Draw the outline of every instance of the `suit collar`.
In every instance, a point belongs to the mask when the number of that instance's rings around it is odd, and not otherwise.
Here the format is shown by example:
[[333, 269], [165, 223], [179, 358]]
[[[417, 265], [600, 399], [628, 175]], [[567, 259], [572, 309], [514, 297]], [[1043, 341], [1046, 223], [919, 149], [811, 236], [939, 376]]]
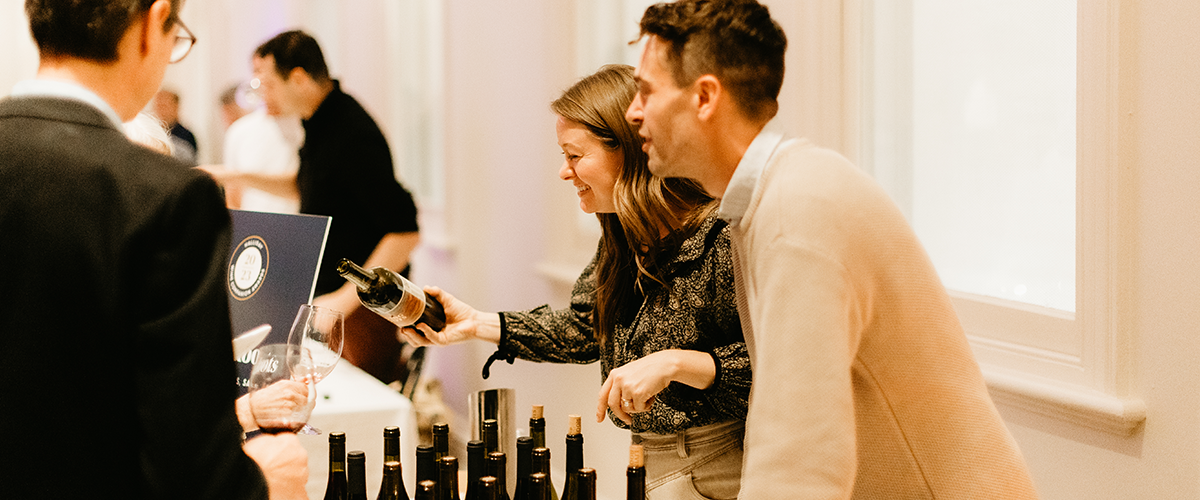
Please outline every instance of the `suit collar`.
[[93, 106], [84, 102], [68, 98], [44, 96], [27, 96], [23, 97], [11, 97], [0, 100], [0, 118], [17, 117], [38, 118], [79, 124], [89, 126], [112, 129], [123, 133], [112, 120], [101, 111]]
[[50, 97], [75, 100], [88, 104], [103, 113], [119, 130], [122, 126], [123, 121], [106, 101], [90, 89], [73, 81], [46, 79], [38, 78], [19, 82], [14, 86], [11, 96], [16, 97]]

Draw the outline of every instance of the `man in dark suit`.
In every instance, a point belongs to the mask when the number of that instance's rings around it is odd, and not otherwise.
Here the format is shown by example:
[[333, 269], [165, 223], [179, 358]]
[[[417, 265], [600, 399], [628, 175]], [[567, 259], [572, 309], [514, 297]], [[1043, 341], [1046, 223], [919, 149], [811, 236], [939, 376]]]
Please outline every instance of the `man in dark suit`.
[[204, 173], [127, 140], [118, 127], [144, 107], [160, 85], [167, 64], [183, 58], [195, 41], [177, 15], [183, 0], [27, 0], [25, 8], [40, 56], [37, 79], [19, 83], [10, 98], [0, 101], [0, 276], [0, 379], [7, 381], [0, 424], [6, 435], [0, 450], [0, 478], [5, 498], [64, 498], [80, 496], [158, 498], [304, 498], [307, 457], [294, 434], [262, 436], [243, 443], [234, 410], [235, 395], [230, 322], [224, 283], [231, 225], [218, 188]]

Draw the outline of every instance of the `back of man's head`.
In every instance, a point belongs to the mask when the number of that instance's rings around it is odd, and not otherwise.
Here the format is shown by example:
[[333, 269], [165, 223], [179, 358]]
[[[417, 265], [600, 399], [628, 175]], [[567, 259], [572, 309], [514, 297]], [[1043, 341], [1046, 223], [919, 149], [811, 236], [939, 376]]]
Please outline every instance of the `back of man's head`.
[[[118, 59], [117, 46], [130, 26], [150, 9], [156, 0], [25, 0], [25, 10], [30, 23], [30, 30], [42, 58], [79, 58], [104, 63], [114, 62]], [[171, 14], [162, 27], [164, 32], [172, 28], [184, 0], [172, 0], [171, 5]]]
[[281, 33], [259, 46], [254, 53], [255, 57], [262, 58], [273, 56], [276, 71], [284, 81], [288, 79], [292, 70], [298, 68], [304, 70], [314, 81], [325, 82], [330, 79], [328, 68], [319, 45], [313, 37], [299, 30]]
[[701, 75], [713, 74], [733, 96], [743, 112], [752, 119], [765, 120], [774, 116], [778, 108], [777, 100], [784, 76], [784, 57], [787, 41], [782, 29], [770, 16], [768, 9], [754, 0], [681, 0], [671, 3], [660, 3], [648, 7], [640, 23], [640, 36], [655, 36], [667, 42], [666, 61], [676, 85], [683, 87], [690, 85]]

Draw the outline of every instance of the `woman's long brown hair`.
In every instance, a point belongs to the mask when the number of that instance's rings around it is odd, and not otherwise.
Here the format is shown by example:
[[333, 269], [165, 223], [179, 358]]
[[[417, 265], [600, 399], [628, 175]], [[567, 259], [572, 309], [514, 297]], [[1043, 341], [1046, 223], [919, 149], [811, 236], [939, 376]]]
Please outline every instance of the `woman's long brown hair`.
[[625, 112], [638, 91], [633, 68], [626, 65], [606, 65], [597, 72], [578, 81], [551, 104], [552, 111], [562, 118], [582, 124], [608, 149], [621, 151], [624, 161], [613, 190], [616, 213], [598, 213], [602, 234], [596, 266], [596, 309], [593, 314], [593, 326], [597, 341], [604, 347], [611, 337], [614, 325], [623, 319], [630, 320], [640, 307], [646, 292], [651, 287], [664, 285], [660, 265], [674, 255], [684, 238], [692, 233], [716, 207], [717, 201], [706, 193], [698, 183], [689, 179], [653, 177], [647, 166], [648, 157], [642, 150], [642, 139], [635, 128], [625, 120]]

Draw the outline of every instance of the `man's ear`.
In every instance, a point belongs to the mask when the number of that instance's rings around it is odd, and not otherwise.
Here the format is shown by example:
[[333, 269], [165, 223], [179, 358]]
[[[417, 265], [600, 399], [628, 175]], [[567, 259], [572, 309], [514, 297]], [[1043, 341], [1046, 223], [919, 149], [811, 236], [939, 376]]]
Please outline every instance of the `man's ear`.
[[165, 40], [163, 28], [171, 15], [171, 4], [170, 0], [156, 0], [150, 7], [142, 18], [142, 24], [139, 29], [140, 41], [139, 45], [143, 57], [147, 56], [151, 51], [152, 45], [166, 41], [173, 43], [173, 39]]
[[724, 97], [723, 87], [718, 79], [713, 75], [707, 74], [699, 77], [693, 84], [694, 97], [694, 102], [697, 109], [698, 118], [703, 121], [709, 120], [715, 113], [719, 104]]
[[301, 84], [305, 84], [311, 82], [312, 80], [311, 76], [303, 69], [299, 67], [295, 67], [290, 70], [286, 76], [285, 80], [290, 83]]

